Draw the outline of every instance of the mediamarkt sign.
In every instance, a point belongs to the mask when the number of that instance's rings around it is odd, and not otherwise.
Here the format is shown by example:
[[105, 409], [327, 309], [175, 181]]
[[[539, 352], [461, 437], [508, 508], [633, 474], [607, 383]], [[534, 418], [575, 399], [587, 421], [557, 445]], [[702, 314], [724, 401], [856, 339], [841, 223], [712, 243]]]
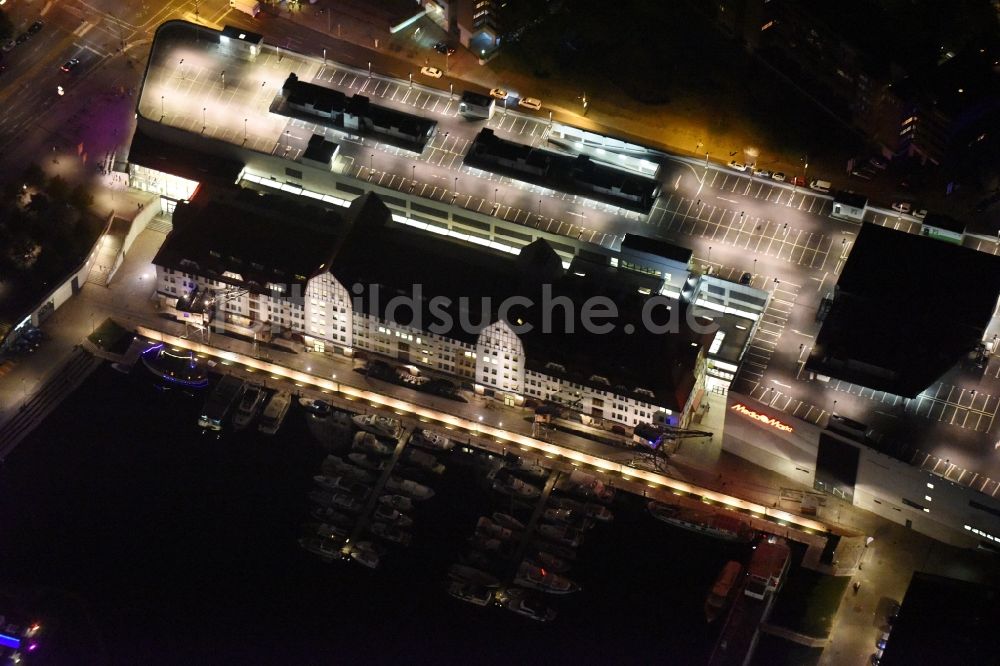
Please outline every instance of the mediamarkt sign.
[[732, 405], [731, 409], [748, 417], [781, 431], [788, 432], [793, 432], [793, 427], [779, 420], [757, 412], [740, 403]]

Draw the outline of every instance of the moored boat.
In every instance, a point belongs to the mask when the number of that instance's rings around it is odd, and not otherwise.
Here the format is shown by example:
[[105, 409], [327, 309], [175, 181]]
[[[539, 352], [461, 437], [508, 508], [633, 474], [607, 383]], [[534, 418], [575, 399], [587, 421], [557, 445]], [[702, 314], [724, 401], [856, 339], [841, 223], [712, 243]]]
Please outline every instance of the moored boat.
[[314, 537], [306, 537], [298, 540], [301, 547], [327, 561], [331, 561], [342, 557], [341, 549], [342, 545], [330, 539]]
[[538, 531], [541, 536], [558, 544], [572, 548], [578, 547], [582, 541], [583, 537], [579, 531], [562, 525], [542, 524], [538, 526]]
[[411, 448], [407, 448], [404, 453], [404, 458], [413, 465], [423, 470], [439, 475], [444, 474], [446, 467], [442, 464], [431, 454], [425, 451]]
[[719, 514], [708, 511], [703, 511], [656, 501], [651, 501], [647, 506], [649, 511], [654, 518], [674, 526], [704, 534], [713, 538], [736, 542], [749, 542], [754, 538], [754, 532], [749, 523], [734, 515]]
[[489, 537], [499, 539], [503, 541], [509, 541], [513, 539], [513, 531], [502, 526], [483, 516], [478, 519], [476, 527], [476, 533]]
[[393, 475], [385, 482], [385, 487], [389, 492], [403, 494], [419, 501], [430, 499], [435, 494], [434, 490], [427, 486], [408, 479], [406, 479]]
[[378, 437], [389, 439], [398, 439], [402, 431], [402, 426], [399, 419], [375, 414], [360, 414], [352, 417], [352, 421], [357, 427]]
[[704, 608], [706, 620], [711, 623], [721, 614], [738, 587], [738, 583], [743, 570], [742, 564], [735, 561], [729, 561], [724, 566], [705, 600]]
[[376, 472], [381, 472], [385, 467], [385, 461], [371, 457], [362, 452], [352, 452], [347, 456], [350, 463], [369, 471]]
[[371, 533], [387, 541], [404, 546], [409, 546], [411, 539], [411, 535], [397, 527], [380, 521], [374, 521], [370, 527]]
[[494, 595], [494, 591], [488, 588], [472, 583], [459, 580], [454, 580], [449, 582], [447, 590], [448, 594], [460, 600], [479, 606], [487, 606], [493, 599]]
[[384, 456], [392, 453], [392, 449], [385, 444], [379, 441], [373, 434], [364, 431], [360, 431], [355, 434], [352, 444], [352, 448], [357, 452], [366, 452]]
[[509, 475], [501, 479], [494, 479], [492, 486], [494, 490], [503, 494], [518, 498], [527, 500], [534, 499], [540, 496], [542, 490], [537, 487], [527, 483], [516, 477]]
[[310, 515], [315, 519], [321, 522], [332, 524], [342, 527], [349, 527], [354, 524], [355, 519], [330, 507], [315, 508], [310, 511]]
[[500, 512], [494, 512], [492, 515], [493, 521], [502, 526], [511, 530], [519, 531], [523, 531], [525, 527], [524, 523], [509, 514]]
[[449, 451], [454, 447], [454, 443], [448, 438], [438, 433], [425, 429], [421, 429], [413, 434], [410, 440], [414, 445], [424, 448], [437, 451]]
[[539, 599], [521, 588], [511, 588], [497, 595], [499, 603], [505, 608], [533, 620], [541, 622], [548, 622], [554, 620], [557, 612]]
[[328, 490], [350, 493], [359, 497], [366, 497], [370, 491], [369, 487], [362, 483], [351, 479], [344, 475], [336, 476], [314, 475], [313, 480], [317, 485]]
[[247, 426], [257, 414], [261, 408], [265, 400], [267, 394], [263, 387], [253, 385], [246, 388], [241, 399], [233, 418], [233, 425], [235, 430], [241, 430]]
[[530, 560], [538, 566], [551, 570], [558, 573], [563, 573], [569, 570], [570, 566], [569, 562], [553, 554], [543, 550], [539, 550], [530, 556]]
[[492, 575], [479, 569], [470, 566], [459, 564], [454, 564], [449, 568], [448, 575], [450, 579], [470, 582], [488, 588], [495, 588], [499, 587], [500, 583], [499, 579]]
[[413, 502], [411, 498], [406, 496], [395, 494], [388, 494], [380, 496], [379, 503], [400, 511], [409, 511], [413, 509]]
[[536, 589], [551, 594], [569, 594], [580, 590], [579, 585], [569, 579], [535, 565], [528, 561], [522, 561], [519, 566], [514, 580], [515, 584]]
[[413, 524], [413, 520], [407, 515], [389, 506], [380, 504], [376, 508], [374, 514], [374, 518], [394, 526], [401, 528], [405, 528], [409, 527]]
[[275, 434], [282, 424], [286, 416], [291, 403], [291, 396], [288, 392], [280, 391], [271, 396], [263, 410], [258, 426], [258, 431], [262, 433], [271, 435]]

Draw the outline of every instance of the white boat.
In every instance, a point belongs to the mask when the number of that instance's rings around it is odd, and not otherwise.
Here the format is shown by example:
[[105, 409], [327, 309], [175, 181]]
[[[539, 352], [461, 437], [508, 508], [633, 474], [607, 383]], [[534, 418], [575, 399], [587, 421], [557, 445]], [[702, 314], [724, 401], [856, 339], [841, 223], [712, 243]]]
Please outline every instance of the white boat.
[[402, 511], [409, 511], [413, 509], [413, 502], [411, 498], [401, 495], [396, 494], [388, 495], [380, 496], [379, 501], [380, 504]]
[[355, 434], [352, 444], [352, 447], [355, 451], [373, 453], [379, 455], [388, 455], [392, 453], [392, 449], [388, 446], [380, 441], [372, 434], [364, 431], [360, 431]]
[[287, 392], [281, 391], [272, 395], [262, 413], [258, 428], [261, 433], [274, 435], [280, 427], [287, 413], [291, 403], [291, 395]]
[[354, 524], [355, 519], [330, 507], [314, 508], [310, 513], [311, 516], [320, 522], [332, 524], [347, 528]]
[[325, 401], [319, 399], [315, 399], [304, 397], [299, 397], [299, 404], [309, 411], [309, 413], [318, 418], [324, 418], [330, 414], [332, 410], [331, 405]]
[[511, 530], [522, 531], [525, 529], [525, 524], [509, 514], [498, 512], [494, 512], [492, 515], [493, 521], [502, 526]]
[[441, 475], [446, 471], [446, 467], [442, 464], [431, 454], [425, 451], [411, 448], [407, 448], [404, 453], [404, 457], [407, 461], [420, 468], [435, 474]]
[[354, 480], [366, 483], [370, 483], [375, 481], [375, 476], [369, 472], [334, 455], [328, 455], [321, 465], [321, 470], [324, 475], [329, 476], [343, 475], [349, 477]]
[[369, 470], [375, 472], [381, 472], [385, 467], [385, 461], [374, 459], [362, 452], [353, 452], [347, 455], [349, 461], [353, 464], [366, 470]]
[[566, 560], [546, 551], [537, 551], [530, 558], [536, 565], [558, 573], [567, 572], [570, 568], [570, 564]]
[[514, 579], [515, 584], [536, 589], [551, 594], [569, 594], [580, 590], [580, 586], [571, 580], [526, 561], [522, 561]]
[[579, 546], [582, 540], [582, 534], [577, 530], [561, 525], [542, 524], [538, 526], [538, 531], [541, 536], [545, 538], [568, 547], [575, 548]]
[[375, 414], [366, 414], [362, 415], [356, 415], [351, 419], [355, 425], [362, 430], [383, 438], [394, 439], [398, 439], [402, 431], [402, 426], [399, 419]]
[[393, 493], [398, 493], [406, 495], [420, 501], [427, 500], [434, 496], [434, 490], [424, 485], [408, 479], [404, 479], [393, 475], [386, 482], [385, 489]]
[[375, 535], [390, 542], [405, 546], [409, 546], [411, 539], [411, 535], [397, 527], [380, 521], [374, 521], [370, 527], [370, 531]]
[[449, 582], [447, 591], [449, 595], [466, 602], [485, 607], [493, 601], [494, 595], [494, 591], [490, 589], [476, 584], [458, 580], [454, 580]]
[[394, 526], [401, 528], [405, 528], [410, 527], [413, 523], [412, 518], [405, 514], [387, 505], [378, 505], [375, 510], [374, 514], [374, 518]]
[[512, 476], [508, 476], [503, 479], [495, 479], [492, 486], [495, 491], [508, 495], [522, 499], [534, 499], [540, 496], [541, 490], [535, 486], [526, 483], [520, 479]]
[[310, 552], [319, 556], [327, 561], [342, 558], [341, 545], [330, 539], [313, 538], [302, 538], [298, 540], [301, 547]]
[[533, 620], [541, 622], [548, 622], [554, 620], [557, 612], [540, 600], [527, 593], [527, 591], [520, 588], [512, 588], [497, 597], [504, 608]]
[[314, 475], [313, 479], [316, 484], [323, 488], [334, 491], [341, 491], [353, 494], [362, 497], [366, 496], [371, 489], [364, 484], [350, 479], [345, 476], [336, 476]]
[[249, 425], [262, 406], [267, 395], [265, 389], [259, 386], [250, 386], [244, 392], [233, 418], [233, 425], [235, 430], [241, 430]]
[[450, 451], [454, 446], [454, 442], [445, 436], [427, 429], [422, 429], [415, 433], [410, 439], [413, 444], [427, 449], [439, 451]]
[[495, 576], [476, 568], [460, 564], [454, 564], [449, 568], [448, 575], [452, 580], [459, 580], [468, 582], [488, 588], [496, 588], [500, 586], [500, 581]]
[[509, 541], [513, 539], [513, 532], [508, 528], [502, 526], [483, 516], [478, 519], [476, 527], [476, 533], [487, 537], [499, 539], [503, 541]]
[[350, 551], [350, 557], [356, 562], [371, 569], [375, 569], [379, 566], [380, 560], [379, 554], [373, 549], [363, 547], [365, 541], [357, 544]]

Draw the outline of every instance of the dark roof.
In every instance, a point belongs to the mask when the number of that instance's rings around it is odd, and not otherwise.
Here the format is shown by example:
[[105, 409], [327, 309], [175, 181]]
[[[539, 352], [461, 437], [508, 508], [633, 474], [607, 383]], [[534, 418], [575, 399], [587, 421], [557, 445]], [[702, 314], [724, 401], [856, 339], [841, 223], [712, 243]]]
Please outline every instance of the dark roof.
[[850, 191], [836, 191], [834, 195], [834, 202], [839, 203], [856, 208], [864, 209], [868, 202], [867, 196]]
[[245, 165], [240, 161], [230, 160], [189, 147], [163, 141], [144, 132], [141, 127], [137, 127], [129, 149], [128, 163], [139, 165], [201, 183], [231, 185], [235, 183]]
[[299, 80], [296, 74], [290, 73], [282, 87], [287, 95], [288, 102], [293, 105], [300, 106], [311, 105], [315, 110], [326, 113], [343, 112], [348, 106], [347, 96], [341, 91]]
[[915, 664], [931, 664], [942, 666], [995, 663], [1000, 650], [1000, 590], [994, 587], [915, 571], [903, 600], [881, 660], [883, 666], [911, 666]]
[[621, 245], [621, 249], [629, 249], [654, 255], [686, 264], [690, 262], [693, 253], [691, 249], [674, 245], [666, 241], [629, 233], [626, 233]]
[[925, 227], [933, 227], [960, 234], [964, 233], [966, 228], [965, 223], [950, 216], [938, 213], [929, 213], [922, 222]]
[[254, 44], [260, 44], [263, 40], [263, 35], [240, 28], [226, 25], [221, 31], [221, 35], [230, 38]]
[[302, 158], [329, 165], [338, 147], [336, 143], [326, 140], [325, 136], [320, 134], [313, 134], [309, 140], [307, 147], [303, 154]]
[[[173, 219], [174, 228], [164, 241], [153, 261], [156, 265], [194, 273], [259, 292], [266, 291], [267, 282], [304, 285], [309, 278], [328, 268], [345, 228], [339, 213], [296, 203], [278, 196], [262, 197], [254, 191], [231, 187], [226, 189], [202, 188], [190, 202], [177, 204]], [[243, 281], [221, 276], [227, 271], [241, 275]]]
[[837, 285], [836, 296], [817, 337], [817, 343], [806, 365], [818, 373], [907, 397], [914, 397], [937, 380], [981, 340], [1000, 292], [1000, 257], [959, 246], [866, 223], [862, 227]]
[[[354, 201], [346, 217], [353, 224], [333, 262], [333, 275], [349, 290], [358, 283], [366, 288], [357, 300], [367, 313], [474, 345], [479, 331], [497, 320], [501, 302], [516, 295], [531, 299], [535, 307], [514, 306], [506, 315], [510, 325], [531, 325], [532, 331], [520, 333], [528, 368], [599, 389], [604, 389], [676, 410], [683, 407], [693, 385], [696, 357], [711, 338], [688, 331], [683, 318], [685, 306], [673, 301], [671, 314], [680, 318], [680, 333], [654, 334], [642, 325], [642, 308], [648, 297], [638, 291], [659, 284], [655, 278], [593, 262], [575, 261], [569, 271], [563, 269], [558, 256], [548, 243], [540, 239], [522, 249], [518, 256], [475, 246], [461, 245], [449, 239], [390, 224], [390, 210], [370, 192]], [[583, 302], [594, 296], [605, 296], [618, 307], [614, 331], [602, 335], [584, 330], [579, 319]], [[563, 307], [556, 307], [550, 326], [543, 322], [541, 305], [547, 292], [551, 300], [564, 296], [574, 304], [574, 315], [567, 328]], [[421, 299], [415, 308], [401, 307], [390, 313], [390, 298], [414, 294], [415, 285], [419, 285]], [[447, 313], [455, 325], [438, 328], [442, 313]], [[633, 392], [637, 387], [653, 391], [655, 398]], [[654, 311], [658, 322], [666, 318], [665, 308]], [[448, 303], [430, 304], [435, 297], [447, 297]], [[632, 335], [623, 331], [626, 322], [635, 326]], [[371, 285], [379, 285], [378, 298], [372, 296]], [[549, 362], [562, 365], [563, 371], [546, 366]], [[460, 320], [474, 325], [462, 331]]]

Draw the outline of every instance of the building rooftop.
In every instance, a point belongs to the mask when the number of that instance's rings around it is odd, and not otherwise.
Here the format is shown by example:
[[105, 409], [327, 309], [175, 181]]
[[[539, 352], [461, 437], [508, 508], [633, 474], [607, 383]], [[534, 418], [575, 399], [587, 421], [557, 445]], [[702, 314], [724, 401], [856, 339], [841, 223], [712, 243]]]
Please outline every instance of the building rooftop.
[[929, 213], [925, 218], [922, 223], [924, 227], [933, 227], [947, 231], [960, 234], [964, 233], [966, 228], [966, 223], [947, 215], [938, 213]]
[[993, 663], [1000, 651], [1000, 634], [995, 630], [1000, 624], [1000, 590], [990, 586], [915, 571], [903, 600], [881, 660], [882, 666], [897, 666], [917, 664], [960, 665]]
[[806, 366], [813, 372], [906, 397], [915, 397], [950, 369], [981, 340], [1000, 295], [1000, 257], [871, 224], [864, 224], [838, 283], [834, 302], [824, 321]]
[[834, 194], [834, 202], [849, 206], [855, 208], [859, 208], [863, 209], [867, 204], [867, 196], [850, 191], [836, 191]]
[[[682, 318], [687, 308], [673, 301], [671, 314], [680, 320], [679, 333], [655, 334], [642, 325], [642, 306], [649, 297], [639, 291], [656, 293], [657, 278], [578, 258], [567, 271], [550, 245], [541, 239], [522, 249], [519, 256], [464, 244], [392, 224], [390, 210], [371, 192], [355, 201], [348, 214], [353, 225], [333, 263], [333, 273], [349, 291], [355, 283], [365, 285], [364, 295], [358, 299], [367, 313], [426, 330], [446, 313], [455, 324], [445, 330], [430, 330], [473, 345], [480, 330], [498, 319], [502, 302], [514, 296], [528, 297], [534, 307], [511, 306], [505, 319], [512, 325], [532, 326], [532, 331], [521, 333], [529, 369], [675, 409], [682, 408], [693, 385], [696, 356], [712, 337], [689, 331]], [[580, 321], [584, 301], [601, 295], [617, 306], [619, 315], [611, 332], [602, 334], [585, 330]], [[391, 297], [412, 295], [419, 284], [421, 299], [416, 309], [407, 307], [390, 312]], [[562, 306], [556, 306], [550, 323], [542, 315], [546, 290], [550, 299], [572, 303], [572, 316], [567, 320]], [[665, 308], [654, 315], [659, 323], [667, 317]], [[379, 285], [379, 298], [372, 298], [371, 285]], [[448, 299], [447, 303], [431, 304], [435, 297]], [[648, 389], [653, 395], [636, 394], [636, 389]], [[473, 325], [463, 329], [458, 323], [463, 320]], [[632, 324], [633, 333], [625, 333], [626, 324]]]
[[257, 293], [268, 291], [267, 284], [301, 285], [301, 294], [308, 279], [328, 267], [346, 227], [338, 212], [299, 204], [282, 197], [261, 197], [254, 191], [233, 187], [224, 189], [203, 187], [190, 202], [177, 204], [173, 220], [174, 228], [164, 241], [153, 261], [155, 265], [198, 274]]
[[647, 237], [631, 233], [626, 233], [621, 244], [622, 249], [629, 249], [650, 254], [682, 263], [688, 265], [694, 253], [691, 249], [675, 245], [664, 240]]

